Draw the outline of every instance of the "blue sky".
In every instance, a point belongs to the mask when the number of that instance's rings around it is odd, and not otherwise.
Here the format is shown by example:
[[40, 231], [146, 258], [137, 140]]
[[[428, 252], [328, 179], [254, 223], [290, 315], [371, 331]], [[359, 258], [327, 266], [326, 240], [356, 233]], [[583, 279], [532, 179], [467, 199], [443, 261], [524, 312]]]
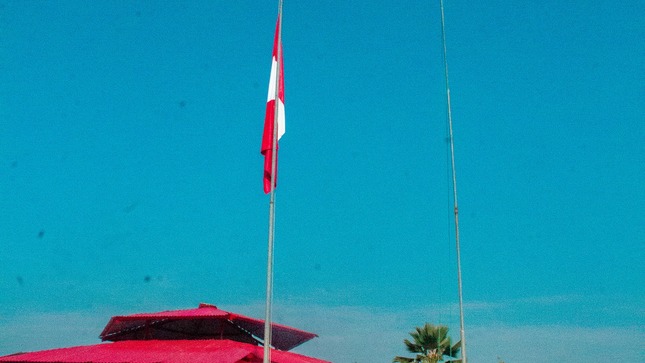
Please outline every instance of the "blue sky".
[[[259, 153], [277, 9], [275, 2], [239, 1], [148, 2], [12, 1], [0, 1], [0, 337], [0, 354], [98, 342], [97, 336], [111, 315], [194, 307], [202, 301], [261, 318], [263, 314], [268, 208], [268, 197], [262, 193], [262, 158]], [[472, 2], [449, 0], [445, 4], [459, 198], [467, 341], [470, 362], [540, 362], [562, 358], [581, 362], [644, 360], [644, 210], [645, 198], [643, 4], [637, 1]], [[285, 2], [283, 29], [287, 131], [281, 142], [278, 189], [276, 194], [275, 321], [317, 332], [320, 336], [297, 351], [337, 362], [387, 362], [404, 352], [402, 341], [410, 330], [426, 321], [449, 325], [455, 340], [459, 332], [451, 194], [446, 145], [446, 111], [438, 1], [380, 2]]]

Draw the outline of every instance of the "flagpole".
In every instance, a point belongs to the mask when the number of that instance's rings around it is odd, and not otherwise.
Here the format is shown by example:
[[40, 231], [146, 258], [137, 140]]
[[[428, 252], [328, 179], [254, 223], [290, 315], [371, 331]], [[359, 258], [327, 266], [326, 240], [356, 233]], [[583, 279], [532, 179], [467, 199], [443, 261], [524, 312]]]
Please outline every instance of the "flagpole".
[[282, 0], [278, 1], [278, 39], [276, 59], [277, 63], [276, 71], [275, 86], [274, 119], [273, 129], [271, 165], [270, 197], [269, 208], [269, 223], [268, 242], [267, 265], [266, 290], [265, 315], [263, 363], [271, 363], [272, 319], [273, 282], [274, 244], [275, 214], [275, 181], [276, 175], [277, 155], [279, 99], [279, 88], [280, 80], [282, 49], [281, 37], [282, 19]]
[[444, 6], [443, 0], [440, 0], [441, 14], [442, 37], [445, 78], [447, 98], [447, 109], [449, 128], [449, 135], [451, 160], [453, 195], [454, 209], [455, 231], [457, 266], [458, 289], [460, 324], [461, 363], [467, 363], [466, 345], [464, 321], [462, 283], [461, 263], [459, 230], [458, 211], [456, 172], [455, 164], [454, 147], [453, 127], [451, 110], [450, 89], [449, 85], [448, 68], [446, 42]]

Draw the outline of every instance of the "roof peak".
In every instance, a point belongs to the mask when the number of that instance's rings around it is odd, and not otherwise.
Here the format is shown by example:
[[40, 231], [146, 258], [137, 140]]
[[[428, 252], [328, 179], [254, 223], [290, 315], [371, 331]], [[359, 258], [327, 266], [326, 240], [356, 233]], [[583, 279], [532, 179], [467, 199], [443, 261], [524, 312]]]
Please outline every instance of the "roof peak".
[[216, 305], [207, 303], [200, 303], [198, 307], [199, 308], [213, 308], [218, 309]]
[[[152, 313], [142, 313], [123, 316], [113, 316], [99, 336], [103, 341], [144, 340], [227, 339], [259, 345], [264, 344], [264, 335], [265, 321], [221, 310], [214, 305], [204, 303], [200, 303], [197, 308], [182, 310], [175, 310]], [[272, 323], [272, 345], [279, 350], [289, 350], [317, 336], [318, 335], [283, 325]]]

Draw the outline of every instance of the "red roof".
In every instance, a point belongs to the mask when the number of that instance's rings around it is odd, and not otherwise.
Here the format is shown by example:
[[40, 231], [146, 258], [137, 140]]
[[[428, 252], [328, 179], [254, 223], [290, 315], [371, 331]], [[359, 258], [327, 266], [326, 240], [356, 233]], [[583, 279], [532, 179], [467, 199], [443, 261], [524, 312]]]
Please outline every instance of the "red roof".
[[[0, 362], [23, 363], [163, 363], [249, 363], [262, 362], [263, 354], [263, 348], [255, 345], [227, 340], [130, 340], [86, 346], [73, 347], [18, 354], [0, 357]], [[271, 362], [278, 363], [330, 363], [326, 361], [288, 352], [272, 350]]]
[[[195, 309], [167, 311], [154, 313], [146, 313], [112, 317], [100, 335], [103, 341], [142, 340], [154, 339], [158, 340], [181, 339], [185, 340], [200, 339], [226, 339], [253, 344], [260, 344], [264, 337], [264, 321], [220, 310], [216, 306], [207, 304], [200, 304], [199, 308]], [[277, 324], [272, 324], [272, 346], [280, 350], [289, 350], [317, 336], [316, 334]]]
[[[27, 363], [262, 363], [264, 349], [261, 345], [264, 333], [264, 321], [224, 311], [212, 305], [200, 304], [199, 308], [195, 309], [147, 313], [112, 317], [100, 336], [104, 341], [108, 340], [113, 342], [87, 346], [81, 346], [17, 354], [0, 357], [0, 362]], [[271, 349], [271, 363], [330, 363], [323, 360], [292, 353], [286, 351], [318, 335], [282, 325], [273, 324], [272, 344], [276, 349]]]

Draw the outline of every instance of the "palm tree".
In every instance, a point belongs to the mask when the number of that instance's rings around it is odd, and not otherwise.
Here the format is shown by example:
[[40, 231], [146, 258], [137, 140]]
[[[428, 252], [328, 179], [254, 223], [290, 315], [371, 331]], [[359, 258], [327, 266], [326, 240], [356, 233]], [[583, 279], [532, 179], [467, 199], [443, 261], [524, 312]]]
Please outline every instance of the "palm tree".
[[[448, 327], [441, 325], [436, 326], [427, 322], [423, 327], [416, 327], [414, 331], [409, 334], [413, 337], [413, 342], [405, 338], [404, 342], [409, 352], [417, 354], [415, 358], [400, 357], [398, 356], [393, 359], [393, 362], [404, 363], [436, 363], [443, 360], [444, 356], [455, 357], [458, 355], [460, 348], [460, 341], [453, 345], [451, 343], [451, 339], [448, 335]], [[461, 359], [448, 361], [447, 363], [461, 363]]]

